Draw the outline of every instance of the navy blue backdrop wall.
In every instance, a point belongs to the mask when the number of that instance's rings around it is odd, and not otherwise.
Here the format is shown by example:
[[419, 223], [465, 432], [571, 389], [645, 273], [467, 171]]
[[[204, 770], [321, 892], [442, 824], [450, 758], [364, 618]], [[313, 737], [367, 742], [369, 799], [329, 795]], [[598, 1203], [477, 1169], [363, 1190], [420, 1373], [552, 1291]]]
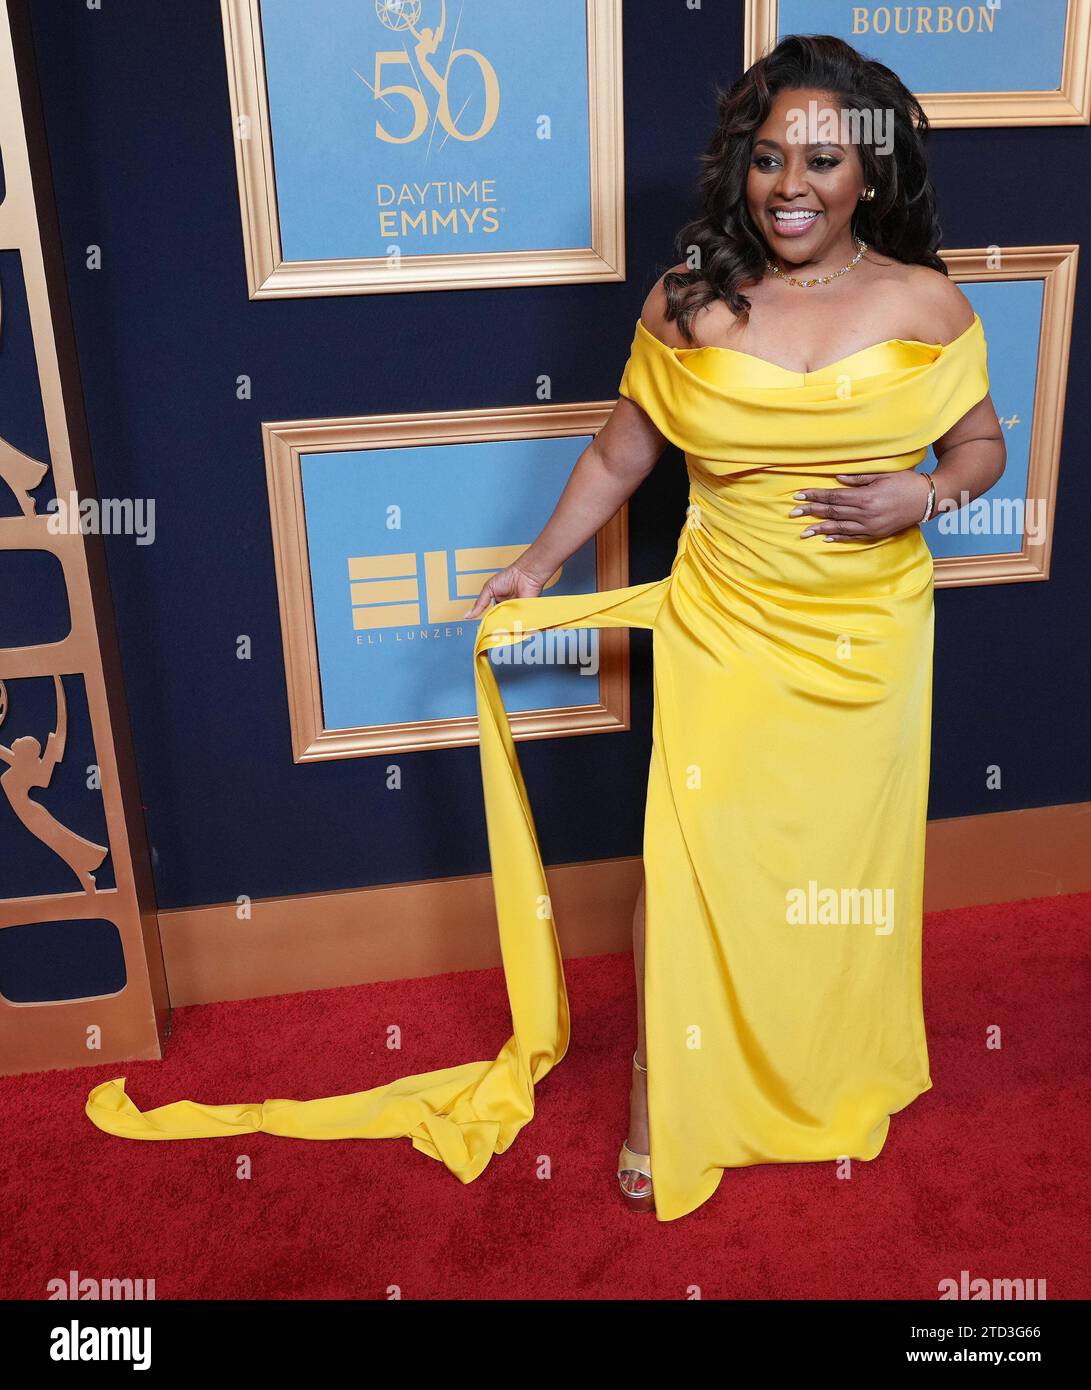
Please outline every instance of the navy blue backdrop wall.
[[[78, 0], [36, 0], [30, 7], [97, 479], [102, 495], [156, 499], [156, 543], [106, 540], [160, 907], [165, 908], [482, 872], [489, 869], [477, 747], [400, 755], [402, 790], [386, 790], [387, 756], [298, 766], [292, 760], [260, 425], [266, 419], [532, 404], [537, 377], [549, 373], [556, 402], [614, 397], [641, 304], [654, 279], [673, 261], [672, 236], [692, 211], [697, 158], [715, 123], [715, 89], [741, 72], [743, 8], [739, 0], [709, 0], [696, 12], [679, 0], [624, 0], [628, 281], [614, 284], [250, 302], [247, 295], [219, 5], [215, 0], [110, 0], [97, 12]], [[938, 591], [931, 816], [942, 817], [1091, 799], [1086, 717], [1088, 658], [1081, 617], [1091, 606], [1087, 519], [1091, 512], [1091, 474], [1083, 412], [1091, 356], [1086, 285], [1079, 286], [1051, 580]], [[1087, 236], [1091, 131], [1062, 128], [935, 131], [931, 154], [947, 247], [1079, 242]], [[648, 634], [632, 635], [633, 728], [630, 732], [518, 744], [547, 864], [640, 854], [651, 710]], [[666, 574], [686, 506], [685, 463], [672, 447], [630, 503], [630, 583]], [[986, 791], [985, 767], [1001, 764], [1003, 789]], [[253, 660], [236, 659], [238, 635], [252, 637]], [[252, 400], [235, 398], [239, 375], [252, 378]], [[90, 245], [102, 247], [102, 269], [86, 268]]]

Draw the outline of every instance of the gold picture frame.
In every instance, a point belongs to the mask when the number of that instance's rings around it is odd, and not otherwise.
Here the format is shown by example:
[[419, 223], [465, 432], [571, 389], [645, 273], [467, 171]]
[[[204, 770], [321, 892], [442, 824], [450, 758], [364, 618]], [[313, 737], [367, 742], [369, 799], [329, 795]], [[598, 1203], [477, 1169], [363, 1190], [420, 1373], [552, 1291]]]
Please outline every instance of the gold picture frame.
[[[595, 435], [607, 421], [615, 401], [567, 405], [549, 405], [331, 419], [264, 422], [262, 426], [294, 762], [299, 763], [477, 744], [479, 735], [477, 715], [339, 729], [325, 727], [301, 467], [303, 454]], [[513, 738], [526, 740], [628, 730], [630, 726], [628, 630], [610, 629], [599, 632], [599, 701], [563, 708], [513, 712], [509, 717]], [[596, 535], [596, 589], [624, 588], [628, 583], [627, 504]], [[469, 675], [472, 645], [466, 646]]]
[[1039, 337], [1026, 496], [1043, 502], [1047, 523], [1041, 541], [1032, 541], [1024, 527], [1021, 551], [968, 557], [942, 557], [935, 560], [935, 586], [940, 587], [1043, 580], [1049, 577], [1055, 506], [1061, 449], [1078, 258], [1078, 245], [994, 247], [939, 252], [955, 283], [996, 282], [1039, 279], [1043, 281], [1042, 323]]
[[[1068, 0], [1060, 87], [1049, 91], [960, 92], [954, 93], [915, 92], [933, 127], [987, 127], [1091, 124], [1091, 0]], [[744, 64], [748, 68], [777, 42], [779, 0], [746, 0], [744, 46]]]
[[621, 0], [587, 0], [587, 28], [591, 246], [584, 248], [473, 253], [285, 261], [281, 243], [259, 0], [221, 0], [228, 82], [249, 297], [255, 299], [620, 281], [625, 279], [625, 202]]

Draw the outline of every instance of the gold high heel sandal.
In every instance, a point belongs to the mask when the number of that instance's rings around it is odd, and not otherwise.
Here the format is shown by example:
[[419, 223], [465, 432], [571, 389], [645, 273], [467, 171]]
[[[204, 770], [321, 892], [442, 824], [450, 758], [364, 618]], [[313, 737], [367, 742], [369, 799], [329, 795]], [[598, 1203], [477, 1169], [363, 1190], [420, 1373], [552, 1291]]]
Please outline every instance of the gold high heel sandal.
[[[630, 1209], [636, 1211], [654, 1211], [654, 1202], [650, 1164], [650, 1155], [635, 1153], [625, 1141], [620, 1149], [617, 1176], [621, 1193]], [[647, 1068], [640, 1065], [634, 1052], [633, 1063], [639, 1071], [647, 1073]]]

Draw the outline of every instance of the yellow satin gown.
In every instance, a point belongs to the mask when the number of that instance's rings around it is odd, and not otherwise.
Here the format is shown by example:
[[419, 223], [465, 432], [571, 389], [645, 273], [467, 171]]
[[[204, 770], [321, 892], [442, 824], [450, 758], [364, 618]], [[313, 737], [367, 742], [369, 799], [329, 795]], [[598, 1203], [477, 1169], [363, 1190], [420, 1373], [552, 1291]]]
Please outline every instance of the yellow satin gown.
[[933, 561], [918, 526], [882, 540], [800, 539], [809, 518], [788, 516], [798, 488], [839, 486], [835, 473], [906, 470], [988, 390], [986, 342], [977, 316], [949, 345], [890, 339], [813, 372], [798, 373], [731, 349], [669, 347], [639, 320], [619, 391], [638, 403], [687, 459], [690, 504], [669, 575], [657, 581], [603, 592], [505, 600], [482, 617], [473, 650], [481, 761], [496, 907], [514, 1033], [498, 1055], [331, 1098], [212, 1105], [182, 1100], [141, 1113], [118, 1077], [91, 1090], [85, 1112], [98, 1127], [119, 1137], [152, 1140], [267, 1133], [305, 1139], [405, 1137], [467, 1184], [512, 1143], [533, 1115], [535, 1087], [564, 1056], [570, 1040], [567, 994], [531, 807], [488, 653], [516, 631], [627, 626], [653, 632], [654, 720], [643, 849], [646, 884], [646, 1027], [652, 1169], [658, 1219], [679, 1219], [713, 1196], [725, 1168], [761, 1163], [876, 1158], [886, 1139], [891, 1116], [931, 1087], [921, 992], [921, 925], [933, 648]]

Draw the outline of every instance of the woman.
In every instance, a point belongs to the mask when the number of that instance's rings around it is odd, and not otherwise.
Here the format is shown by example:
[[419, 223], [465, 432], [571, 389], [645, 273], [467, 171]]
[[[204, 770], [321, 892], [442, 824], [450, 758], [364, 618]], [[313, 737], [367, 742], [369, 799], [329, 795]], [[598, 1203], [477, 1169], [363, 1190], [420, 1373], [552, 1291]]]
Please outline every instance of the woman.
[[[705, 156], [701, 187], [706, 212], [679, 235], [677, 249], [688, 258], [659, 279], [643, 306], [642, 321], [660, 341], [689, 354], [689, 368], [708, 380], [778, 387], [838, 370], [850, 385], [853, 368], [891, 367], [901, 346], [955, 341], [974, 324], [974, 313], [935, 253], [940, 237], [923, 151], [925, 113], [894, 74], [834, 37], [788, 37], [720, 97], [720, 125]], [[912, 573], [930, 591], [930, 567], [917, 525], [941, 503], [964, 503], [991, 487], [1003, 473], [1005, 450], [995, 410], [987, 392], [934, 442], [940, 465], [931, 481], [912, 467], [836, 474], [837, 485], [769, 493], [764, 480], [795, 478], [782, 470], [764, 475], [753, 500], [762, 506], [781, 504], [772, 557], [744, 566], [730, 550], [716, 558], [751, 580], [785, 583], [776, 557], [789, 534], [786, 517], [806, 517], [798, 541], [851, 541], [855, 555], [868, 546], [867, 565], [859, 570], [861, 595], [885, 574]], [[623, 394], [610, 420], [581, 461], [545, 530], [518, 562], [489, 582], [468, 616], [477, 616], [490, 599], [534, 596], [562, 562], [607, 520], [656, 463], [668, 438], [638, 401]], [[642, 884], [634, 918], [638, 1037], [631, 1082], [629, 1135], [618, 1162], [622, 1191], [636, 1208], [651, 1205], [643, 998], [645, 889]], [[893, 115], [895, 144], [888, 155], [845, 136], [868, 130], [867, 121], [841, 117], [849, 111]], [[811, 586], [812, 557], [802, 564], [803, 590], [831, 595], [855, 574], [852, 562], [834, 556], [835, 579]], [[916, 746], [912, 834], [920, 837], [927, 790], [925, 752]], [[828, 730], [851, 756], [857, 704], [831, 717]], [[927, 1089], [927, 1053], [916, 1006], [910, 1024], [920, 1032], [915, 1077]], [[697, 505], [716, 513], [707, 475], [694, 477]], [[914, 973], [905, 986], [919, 995], [919, 936], [904, 962]], [[724, 506], [725, 541], [739, 514]], [[916, 624], [923, 622], [919, 591], [911, 595]], [[912, 883], [919, 892], [920, 852], [913, 856]], [[766, 710], [767, 734], [778, 737], [777, 723]], [[900, 545], [877, 550], [877, 543], [897, 535]], [[894, 673], [907, 681], [921, 674], [919, 668]], [[739, 356], [728, 361], [711, 355], [723, 350]], [[914, 715], [925, 715], [918, 689]], [[906, 554], [917, 562], [905, 572]]]
[[[720, 98], [720, 126], [704, 159], [704, 215], [680, 234], [678, 263], [647, 296], [612, 417], [581, 456], [548, 524], [518, 562], [488, 581], [467, 616], [479, 617], [475, 666], [487, 827], [514, 1034], [496, 1058], [403, 1079], [356, 1095], [227, 1107], [179, 1103], [141, 1114], [116, 1079], [92, 1090], [86, 1110], [99, 1127], [128, 1138], [175, 1138], [258, 1130], [307, 1138], [405, 1136], [468, 1183], [532, 1118], [534, 1087], [565, 1054], [569, 1038], [568, 1000], [533, 818], [488, 651], [550, 628], [643, 627], [654, 631], [655, 708], [644, 842], [644, 879], [633, 923], [638, 1005], [629, 1130], [617, 1167], [625, 1202], [673, 1221], [709, 1199], [728, 1166], [877, 1156], [894, 1113], [931, 1086], [920, 996], [920, 934], [932, 654], [932, 560], [918, 525], [941, 504], [975, 498], [1001, 476], [1005, 452], [988, 389], [982, 326], [934, 253], [940, 238], [922, 152], [925, 115], [896, 77], [835, 38], [788, 37]], [[669, 576], [651, 583], [584, 595], [542, 595], [544, 581], [605, 523], [648, 475], [668, 440], [685, 450], [691, 500]], [[823, 113], [840, 122], [841, 112], [894, 113], [892, 146], [829, 138]], [[915, 471], [933, 441], [940, 464], [931, 480]]]

